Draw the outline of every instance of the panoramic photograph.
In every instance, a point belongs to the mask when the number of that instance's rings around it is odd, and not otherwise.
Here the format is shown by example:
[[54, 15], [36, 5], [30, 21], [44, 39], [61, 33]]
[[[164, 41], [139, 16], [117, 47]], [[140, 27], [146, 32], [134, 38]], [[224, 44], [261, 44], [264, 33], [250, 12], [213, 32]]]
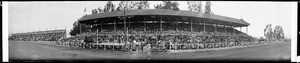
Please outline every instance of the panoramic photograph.
[[207, 61], [207, 60], [228, 61], [291, 61], [292, 9], [292, 2], [265, 2], [243, 1], [64, 1], [60, 2], [52, 1], [25, 1], [23, 2], [8, 2], [8, 35], [6, 39], [8, 40], [8, 56], [9, 62], [20, 61], [95, 61], [110, 61], [117, 60], [136, 61], [140, 60], [144, 61], [163, 60], [186, 60]]

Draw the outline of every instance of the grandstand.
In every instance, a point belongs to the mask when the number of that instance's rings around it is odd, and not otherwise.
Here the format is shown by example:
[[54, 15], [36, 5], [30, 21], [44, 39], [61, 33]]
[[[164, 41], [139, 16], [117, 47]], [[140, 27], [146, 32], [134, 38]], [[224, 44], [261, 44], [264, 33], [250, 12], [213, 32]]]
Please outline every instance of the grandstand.
[[[82, 32], [81, 37], [87, 36], [91, 36], [94, 40], [94, 42], [107, 43], [127, 43], [127, 42], [131, 43], [135, 41], [142, 43], [149, 42], [152, 44], [154, 49], [161, 48], [156, 45], [161, 45], [166, 48], [161, 49], [169, 49], [173, 48], [169, 45], [163, 45], [166, 44], [172, 44], [170, 43], [179, 44], [191, 44], [210, 43], [241, 42], [239, 43], [246, 42], [252, 42], [256, 39], [246, 34], [233, 28], [236, 27], [245, 27], [250, 25], [250, 24], [241, 19], [237, 19], [218, 15], [214, 15], [202, 13], [186, 11], [171, 10], [163, 9], [149, 9], [145, 10], [137, 10], [117, 11], [97, 14], [87, 15], [83, 16], [82, 18], [77, 21], [82, 24], [90, 25], [94, 31], [91, 33], [86, 32]], [[151, 38], [155, 36], [157, 38]], [[185, 49], [182, 46], [181, 49]]]
[[66, 33], [65, 29], [61, 29], [63, 30], [52, 30], [40, 31], [32, 32], [22, 33], [18, 33], [12, 34], [9, 38], [9, 40], [24, 41], [57, 41], [62, 38], [65, 37]]
[[[92, 32], [82, 32], [78, 35], [67, 38], [63, 38], [59, 41], [58, 38], [66, 34], [61, 34], [66, 31], [53, 35], [54, 31], [47, 33], [41, 32], [37, 32], [22, 34], [17, 34], [10, 37], [11, 40], [44, 40], [48, 41], [52, 38], [57, 37], [51, 40], [57, 41], [56, 44], [61, 45], [73, 46], [86, 48], [86, 47], [106, 50], [107, 48], [115, 50], [133, 50], [141, 48], [148, 42], [151, 43], [152, 50], [155, 51], [182, 50], [193, 49], [216, 48], [221, 47], [242, 46], [249, 45], [253, 45], [257, 43], [255, 38], [250, 36], [245, 33], [233, 28], [240, 27], [246, 27], [250, 25], [242, 19], [238, 19], [217, 15], [196, 12], [186, 11], [173, 10], [163, 9], [147, 9], [145, 10], [136, 10], [116, 11], [104, 13], [88, 15], [83, 16], [82, 18], [78, 20], [79, 24], [84, 24], [88, 25], [92, 27]], [[37, 37], [37, 38], [32, 39], [32, 36]], [[22, 38], [25, 36], [31, 38]], [[88, 44], [90, 46], [84, 46]]]

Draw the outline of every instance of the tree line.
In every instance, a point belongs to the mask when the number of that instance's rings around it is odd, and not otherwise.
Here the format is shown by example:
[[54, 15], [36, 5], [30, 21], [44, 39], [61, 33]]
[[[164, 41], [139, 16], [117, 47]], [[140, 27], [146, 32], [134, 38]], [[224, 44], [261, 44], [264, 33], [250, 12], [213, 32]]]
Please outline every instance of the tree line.
[[273, 25], [269, 24], [265, 26], [267, 27], [264, 29], [264, 35], [266, 39], [270, 41], [271, 40], [283, 40], [284, 38], [284, 33], [282, 27], [278, 25], [273, 29], [275, 30], [272, 30], [272, 26]]

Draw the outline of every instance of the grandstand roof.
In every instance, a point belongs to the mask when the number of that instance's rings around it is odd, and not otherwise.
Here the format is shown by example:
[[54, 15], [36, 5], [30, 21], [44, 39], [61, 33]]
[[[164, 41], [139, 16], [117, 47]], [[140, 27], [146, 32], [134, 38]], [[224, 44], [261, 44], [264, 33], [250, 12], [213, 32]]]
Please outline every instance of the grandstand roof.
[[[147, 9], [143, 10], [126, 10], [125, 13], [126, 16], [175, 16], [186, 17], [195, 19], [193, 18], [197, 19], [192, 21], [204, 21], [198, 19], [210, 19], [214, 22], [209, 21], [212, 23], [219, 22], [223, 22], [223, 25], [231, 24], [230, 26], [240, 27], [249, 26], [250, 24], [246, 22], [242, 19], [238, 19], [224, 16], [212, 14], [201, 13], [197, 12], [186, 11], [178, 10], [159, 9]], [[81, 22], [86, 21], [90, 21], [94, 19], [102, 19], [115, 17], [119, 17], [124, 16], [124, 11], [115, 11], [111, 12], [103, 13], [96, 14], [86, 15], [82, 17], [82, 18], [77, 21]], [[136, 18], [139, 19], [141, 18]], [[174, 20], [173, 18], [172, 20]]]

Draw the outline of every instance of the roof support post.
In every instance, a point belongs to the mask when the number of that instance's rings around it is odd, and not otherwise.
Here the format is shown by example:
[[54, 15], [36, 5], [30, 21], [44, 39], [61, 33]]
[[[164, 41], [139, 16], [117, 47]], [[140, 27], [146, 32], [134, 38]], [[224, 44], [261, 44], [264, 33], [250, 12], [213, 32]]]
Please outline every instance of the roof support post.
[[103, 25], [102, 21], [100, 21], [100, 28], [101, 30], [99, 31], [104, 31], [102, 29], [102, 25]]
[[225, 32], [226, 34], [226, 26], [224, 24]]
[[[176, 21], [175, 20], [176, 24], [176, 30], [179, 31], [178, 28], [178, 22]], [[178, 20], [178, 19], [177, 18], [177, 20]]]
[[242, 27], [240, 27], [240, 32], [242, 32]]
[[144, 26], [144, 31], [146, 31], [146, 22], [147, 24], [146, 18], [143, 19], [145, 20], [144, 23], [145, 21]]
[[246, 34], [248, 34], [248, 25], [246, 28]]
[[234, 26], [232, 26], [232, 33], [234, 33]]
[[80, 30], [80, 35], [81, 33], [81, 24], [79, 22]]
[[97, 33], [96, 37], [97, 35], [97, 43], [99, 43], [98, 38], [99, 38], [98, 34], [99, 36], [98, 32], [98, 28], [96, 33]]
[[204, 30], [203, 30], [205, 33], [205, 20], [203, 24], [204, 26]]
[[126, 28], [130, 29], [130, 19], [128, 19], [128, 27]]
[[114, 31], [116, 31], [116, 20], [114, 20]]
[[192, 33], [193, 31], [193, 25], [192, 27], [193, 23], [191, 19], [191, 28], [190, 29]]
[[217, 32], [217, 23], [215, 23], [215, 32]]
[[[127, 34], [126, 21], [126, 17], [125, 10], [125, 6], [124, 9], [124, 17], [123, 15], [124, 23], [124, 30], [125, 38], [124, 42], [126, 43], [128, 41], [127, 38]], [[127, 5], [127, 4], [126, 3], [126, 5]]]
[[160, 33], [162, 30], [162, 18], [160, 18]]

